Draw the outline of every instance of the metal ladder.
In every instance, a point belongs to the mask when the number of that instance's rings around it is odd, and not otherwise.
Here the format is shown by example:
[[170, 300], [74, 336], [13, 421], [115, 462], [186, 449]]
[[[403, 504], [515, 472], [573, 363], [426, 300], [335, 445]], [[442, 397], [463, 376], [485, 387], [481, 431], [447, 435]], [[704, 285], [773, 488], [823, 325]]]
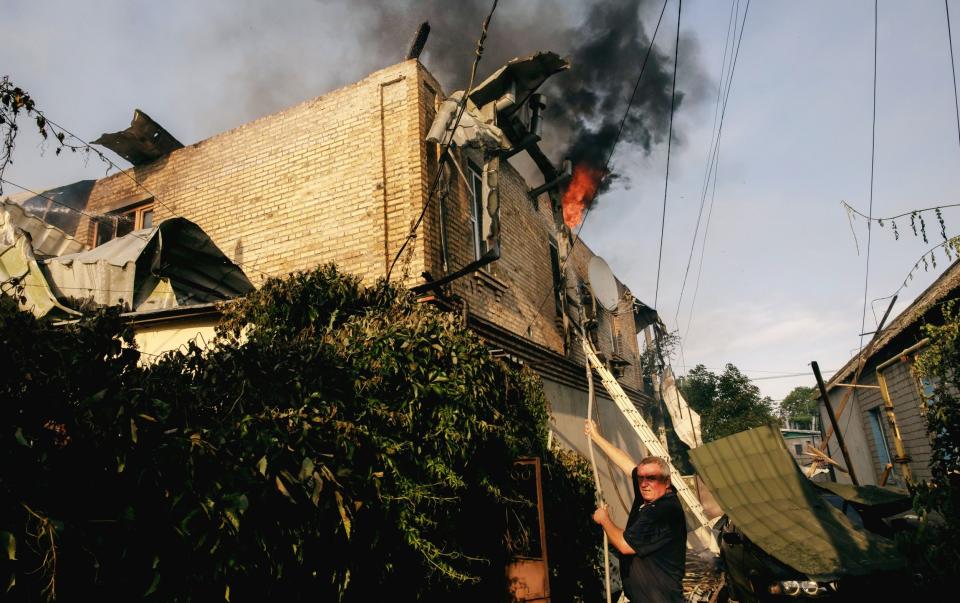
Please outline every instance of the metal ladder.
[[583, 343], [583, 351], [590, 364], [599, 376], [602, 384], [621, 412], [646, 447], [649, 454], [666, 459], [670, 466], [671, 474], [679, 477], [671, 482], [673, 487], [689, 511], [700, 524], [695, 531], [704, 546], [717, 554], [718, 550], [716, 542], [708, 533], [710, 529], [709, 522], [705, 515], [703, 507], [694, 493], [682, 479], [670, 461], [668, 453], [658, 438], [609, 371], [599, 359], [590, 342], [585, 338], [581, 338]]

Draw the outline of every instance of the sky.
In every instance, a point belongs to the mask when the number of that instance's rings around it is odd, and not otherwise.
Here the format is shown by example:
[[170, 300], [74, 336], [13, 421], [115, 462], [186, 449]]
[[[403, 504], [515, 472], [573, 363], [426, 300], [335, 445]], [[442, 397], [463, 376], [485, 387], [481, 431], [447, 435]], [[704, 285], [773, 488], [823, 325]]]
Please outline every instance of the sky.
[[[870, 205], [874, 66], [874, 1], [767, 0], [750, 3], [723, 126], [713, 204], [704, 251], [702, 227], [694, 244], [731, 9], [729, 0], [687, 0], [681, 9], [678, 87], [688, 94], [676, 114], [660, 257], [667, 144], [656, 144], [649, 153], [625, 143], [617, 147], [612, 166], [622, 175], [589, 214], [581, 234], [639, 299], [657, 306], [669, 329], [679, 331], [684, 346], [672, 362], [678, 375], [699, 363], [718, 371], [731, 362], [752, 378], [763, 394], [778, 401], [796, 385], [814, 385], [808, 362], [816, 360], [827, 377], [860, 348], [868, 231], [863, 218], [850, 222], [841, 200], [866, 213]], [[127, 127], [134, 107], [142, 109], [187, 145], [342, 86], [403, 58], [406, 44], [389, 45], [414, 33], [408, 24], [431, 18], [436, 28], [457, 26], [456, 3], [226, 0], [149, 2], [137, 0], [1, 0], [0, 72], [28, 91], [49, 117], [87, 140]], [[933, 0], [907, 2], [878, 2], [875, 157], [873, 164], [873, 215], [883, 217], [925, 207], [955, 203], [960, 177], [960, 147], [944, 3]], [[866, 331], [872, 331], [887, 302], [874, 300], [896, 292], [921, 254], [937, 243], [934, 216], [929, 217], [930, 244], [912, 236], [908, 221], [899, 220], [901, 239], [875, 225], [871, 234]], [[5, 178], [36, 190], [106, 174], [99, 159], [55, 155], [25, 127]], [[537, 22], [578, 23], [586, 9], [585, 1], [553, 4], [531, 21], [530, 52], [543, 48], [566, 52], [572, 42], [535, 31]], [[530, 0], [502, 0], [490, 24], [490, 44], [522, 13], [532, 11]], [[894, 315], [918, 295], [948, 264], [940, 255], [937, 270], [919, 270], [900, 295]], [[673, 57], [677, 3], [670, 0], [656, 44], [665, 56]], [[662, 2], [647, 0], [639, 13], [650, 35]], [[944, 209], [948, 235], [960, 234], [960, 211]], [[441, 68], [428, 40], [423, 63]], [[681, 302], [680, 294], [692, 244], [695, 252]], [[480, 78], [500, 66], [489, 61], [480, 65]], [[952, 17], [960, 13], [960, 2], [950, 2]], [[480, 23], [460, 25], [479, 32]], [[742, 19], [747, 0], [739, 1]]]

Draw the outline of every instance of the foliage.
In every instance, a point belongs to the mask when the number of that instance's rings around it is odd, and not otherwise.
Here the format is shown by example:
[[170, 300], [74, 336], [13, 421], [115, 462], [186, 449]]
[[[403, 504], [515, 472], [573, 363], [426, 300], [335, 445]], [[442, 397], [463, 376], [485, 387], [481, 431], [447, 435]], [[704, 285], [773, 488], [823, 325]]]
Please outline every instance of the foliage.
[[788, 393], [780, 403], [779, 407], [781, 419], [789, 420], [806, 425], [808, 429], [813, 429], [813, 419], [817, 414], [817, 403], [815, 397], [816, 390], [812, 387], [798, 386]]
[[703, 439], [705, 443], [754, 427], [767, 424], [774, 420], [771, 408], [772, 402], [768, 397], [761, 398], [758, 388], [732, 364], [727, 364], [723, 373], [718, 375], [708, 370], [702, 365], [697, 365], [681, 381], [680, 388], [689, 405], [700, 414]]
[[591, 521], [592, 485], [582, 463], [546, 448], [548, 408], [538, 376], [495, 361], [459, 318], [419, 303], [391, 286], [362, 287], [356, 279], [329, 266], [266, 283], [263, 288], [228, 308], [213, 347], [169, 353], [150, 366], [139, 366], [129, 333], [113, 310], [62, 328], [32, 318], [5, 301], [1, 313], [4, 369], [0, 403], [0, 543], [9, 558], [0, 562], [0, 579], [13, 579], [8, 596], [14, 599], [147, 599], [168, 601], [431, 600], [491, 600], [503, 597], [507, 517], [530, 506], [512, 476], [513, 460], [530, 455], [543, 458], [548, 539], [556, 600], [593, 600], [601, 590], [597, 572], [599, 539]]
[[925, 325], [925, 332], [932, 342], [919, 356], [915, 366], [920, 374], [934, 383], [933, 404], [926, 410], [925, 417], [931, 440], [931, 454], [930, 467], [932, 480], [916, 485], [914, 503], [915, 509], [923, 520], [921, 529], [912, 543], [916, 558], [922, 560], [922, 571], [933, 581], [948, 585], [960, 571], [960, 394], [960, 313], [951, 302], [944, 309], [944, 322], [943, 326]]

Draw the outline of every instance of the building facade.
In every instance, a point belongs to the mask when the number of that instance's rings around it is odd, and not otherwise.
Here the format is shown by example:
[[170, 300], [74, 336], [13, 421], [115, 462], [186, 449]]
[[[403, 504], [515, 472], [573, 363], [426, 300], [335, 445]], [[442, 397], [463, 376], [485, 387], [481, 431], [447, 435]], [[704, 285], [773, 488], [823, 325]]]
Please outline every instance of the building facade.
[[[485, 163], [483, 152], [465, 144], [440, 157], [442, 146], [425, 140], [445, 97], [439, 82], [415, 59], [377, 71], [358, 82], [223, 133], [95, 182], [73, 236], [93, 247], [127, 231], [181, 216], [195, 222], [227, 257], [241, 267], [253, 283], [331, 262], [371, 284], [391, 271], [391, 279], [414, 289], [456, 272], [488, 253], [482, 199]], [[499, 258], [450, 282], [423, 290], [423, 300], [466, 314], [467, 324], [487, 341], [493, 353], [530, 367], [541, 375], [554, 417], [554, 437], [571, 449], [587, 452], [582, 422], [587, 413], [586, 370], [575, 324], [580, 311], [590, 326], [588, 334], [632, 401], [655, 425], [660, 421], [641, 367], [637, 334], [645, 325], [637, 309], [645, 309], [622, 283], [616, 280], [617, 310], [608, 311], [577, 292], [589, 290], [588, 264], [595, 254], [557, 219], [557, 191], [532, 196], [527, 180], [505, 159], [498, 169]], [[598, 385], [597, 419], [606, 437], [638, 458], [645, 452], [628, 425]], [[632, 496], [625, 480], [603, 465], [603, 483], [628, 504]], [[627, 507], [611, 503], [615, 517], [625, 522]], [[449, 166], [435, 191], [431, 187], [443, 162]]]

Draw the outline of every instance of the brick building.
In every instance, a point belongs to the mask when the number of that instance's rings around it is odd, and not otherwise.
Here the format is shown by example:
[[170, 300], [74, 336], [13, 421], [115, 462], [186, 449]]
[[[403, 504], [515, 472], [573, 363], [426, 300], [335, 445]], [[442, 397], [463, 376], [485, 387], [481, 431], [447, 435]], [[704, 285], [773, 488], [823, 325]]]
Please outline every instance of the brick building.
[[[468, 145], [458, 147], [441, 161], [439, 145], [425, 140], [445, 97], [439, 82], [415, 59], [374, 72], [356, 83], [134, 166], [128, 174], [118, 173], [95, 182], [89, 190], [85, 213], [103, 218], [81, 217], [72, 235], [92, 247], [130, 228], [142, 228], [179, 215], [195, 222], [232, 261], [241, 266], [253, 283], [331, 261], [371, 283], [384, 276], [426, 204], [433, 179], [443, 160], [452, 167], [443, 180], [443, 193], [432, 197], [416, 236], [401, 256], [391, 277], [413, 288], [450, 274], [484, 256], [490, 246], [483, 229], [483, 204], [479, 201], [487, 160], [483, 151]], [[583, 354], [565, 312], [578, 284], [588, 283], [587, 264], [594, 255], [582, 241], [571, 246], [571, 233], [558, 218], [558, 191], [554, 189], [532, 198], [527, 181], [507, 160], [499, 161], [499, 258], [449, 283], [425, 291], [425, 298], [466, 314], [469, 326], [487, 340], [493, 353], [527, 364], [542, 376], [554, 415], [555, 437], [574, 450], [586, 448], [582, 422], [586, 412], [586, 380]], [[617, 280], [618, 310], [611, 313], [592, 303], [586, 304], [596, 348], [613, 368], [626, 393], [650, 420], [655, 405], [644, 384], [636, 335], [652, 313]], [[608, 438], [638, 457], [643, 453], [631, 429], [598, 387], [598, 419]], [[626, 482], [602, 467], [608, 490], [615, 482], [624, 500], [631, 500]], [[627, 509], [612, 509], [622, 525]], [[533, 146], [541, 167], [545, 157]]]

